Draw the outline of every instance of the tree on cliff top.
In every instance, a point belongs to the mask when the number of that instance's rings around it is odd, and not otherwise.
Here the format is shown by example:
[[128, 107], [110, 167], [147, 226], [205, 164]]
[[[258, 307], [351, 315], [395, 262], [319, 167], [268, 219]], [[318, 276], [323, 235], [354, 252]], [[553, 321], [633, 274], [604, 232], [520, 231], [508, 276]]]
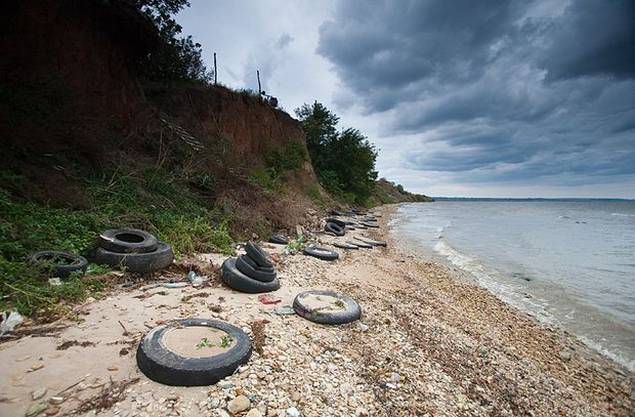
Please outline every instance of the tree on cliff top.
[[307, 139], [307, 147], [315, 170], [320, 182], [328, 191], [350, 203], [365, 204], [374, 189], [377, 174], [375, 170], [376, 150], [357, 129], [350, 128], [337, 132], [338, 117], [323, 105], [317, 101], [312, 105], [305, 104], [295, 111], [301, 123]]
[[155, 81], [175, 81], [184, 80], [210, 82], [212, 74], [203, 64], [201, 44], [194, 42], [191, 36], [181, 37], [182, 28], [172, 17], [190, 4], [188, 0], [130, 0], [138, 10], [152, 20], [158, 32], [159, 38], [159, 43], [156, 49], [141, 60], [140, 65], [141, 74], [148, 79]]

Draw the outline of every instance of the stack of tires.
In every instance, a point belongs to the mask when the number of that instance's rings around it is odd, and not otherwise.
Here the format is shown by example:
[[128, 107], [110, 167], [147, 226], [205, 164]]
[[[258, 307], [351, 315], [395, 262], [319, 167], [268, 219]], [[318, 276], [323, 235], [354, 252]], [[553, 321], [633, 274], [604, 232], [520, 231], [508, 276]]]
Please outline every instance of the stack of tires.
[[107, 265], [120, 268], [130, 272], [139, 273], [145, 273], [157, 271], [165, 268], [172, 263], [174, 256], [171, 246], [158, 240], [151, 234], [141, 230], [124, 228], [126, 229], [112, 229], [104, 231], [97, 239], [97, 247], [94, 253], [93, 259], [95, 263]]
[[221, 268], [221, 279], [227, 286], [238, 291], [249, 293], [261, 293], [274, 291], [279, 289], [280, 285], [276, 271], [267, 253], [261, 248], [253, 242], [248, 242], [245, 246], [246, 254], [235, 258], [228, 258], [223, 264]]
[[348, 223], [347, 222], [332, 218], [328, 218], [330, 219], [326, 219], [325, 230], [326, 232], [330, 232], [336, 236], [340, 237], [345, 235], [345, 229]]

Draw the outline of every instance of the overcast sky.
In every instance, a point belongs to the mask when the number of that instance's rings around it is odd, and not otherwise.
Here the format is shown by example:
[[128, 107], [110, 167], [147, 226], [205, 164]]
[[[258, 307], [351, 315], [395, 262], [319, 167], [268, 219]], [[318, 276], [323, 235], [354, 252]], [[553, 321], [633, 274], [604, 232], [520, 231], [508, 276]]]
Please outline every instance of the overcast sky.
[[340, 116], [342, 127], [356, 127], [380, 150], [377, 164], [380, 175], [404, 185], [407, 189], [435, 196], [520, 197], [635, 197], [635, 2], [631, 0], [538, 1], [470, 0], [286, 0], [191, 0], [191, 7], [181, 12], [176, 19], [204, 48], [206, 62], [211, 65], [213, 52], [218, 53], [219, 81], [231, 87], [257, 89], [256, 69], [260, 69], [263, 89], [279, 98], [281, 106], [290, 113], [300, 105], [318, 100]]

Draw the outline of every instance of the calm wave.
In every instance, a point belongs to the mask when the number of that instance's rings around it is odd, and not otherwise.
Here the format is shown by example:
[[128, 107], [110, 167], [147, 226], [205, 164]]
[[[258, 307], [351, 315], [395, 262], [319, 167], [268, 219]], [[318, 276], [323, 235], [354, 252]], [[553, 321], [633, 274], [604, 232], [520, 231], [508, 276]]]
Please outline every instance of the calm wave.
[[544, 322], [559, 325], [575, 334], [586, 343], [632, 370], [635, 366], [635, 202], [596, 200], [568, 202], [544, 201], [441, 201], [433, 203], [401, 205], [391, 225], [398, 239], [406, 241], [424, 256], [440, 259], [470, 273], [483, 286], [494, 292], [502, 299], [528, 312]]

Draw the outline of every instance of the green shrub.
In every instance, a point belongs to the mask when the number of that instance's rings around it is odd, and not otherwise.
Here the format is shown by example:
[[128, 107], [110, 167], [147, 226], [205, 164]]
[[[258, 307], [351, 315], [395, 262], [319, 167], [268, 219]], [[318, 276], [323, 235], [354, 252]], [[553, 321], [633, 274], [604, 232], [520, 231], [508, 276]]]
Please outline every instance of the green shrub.
[[[30, 202], [12, 200], [8, 192], [0, 187], [0, 301], [0, 308], [12, 307], [29, 316], [39, 310], [54, 310], [66, 302], [74, 302], [101, 288], [99, 283], [89, 275], [104, 273], [109, 269], [91, 264], [87, 277], [73, 278], [63, 285], [56, 287], [48, 284], [48, 277], [24, 261], [31, 252], [42, 250], [60, 250], [83, 255], [87, 255], [97, 235], [106, 228], [135, 227], [147, 230], [171, 245], [178, 256], [194, 252], [219, 251], [228, 254], [233, 253], [233, 242], [228, 229], [228, 215], [210, 207], [209, 202], [190, 190], [187, 183], [162, 169], [144, 170], [140, 175], [117, 171], [98, 177], [84, 175], [86, 192], [94, 202], [92, 208], [83, 210], [47, 207]], [[3, 180], [11, 176], [0, 174]], [[16, 182], [23, 180], [15, 177]]]

